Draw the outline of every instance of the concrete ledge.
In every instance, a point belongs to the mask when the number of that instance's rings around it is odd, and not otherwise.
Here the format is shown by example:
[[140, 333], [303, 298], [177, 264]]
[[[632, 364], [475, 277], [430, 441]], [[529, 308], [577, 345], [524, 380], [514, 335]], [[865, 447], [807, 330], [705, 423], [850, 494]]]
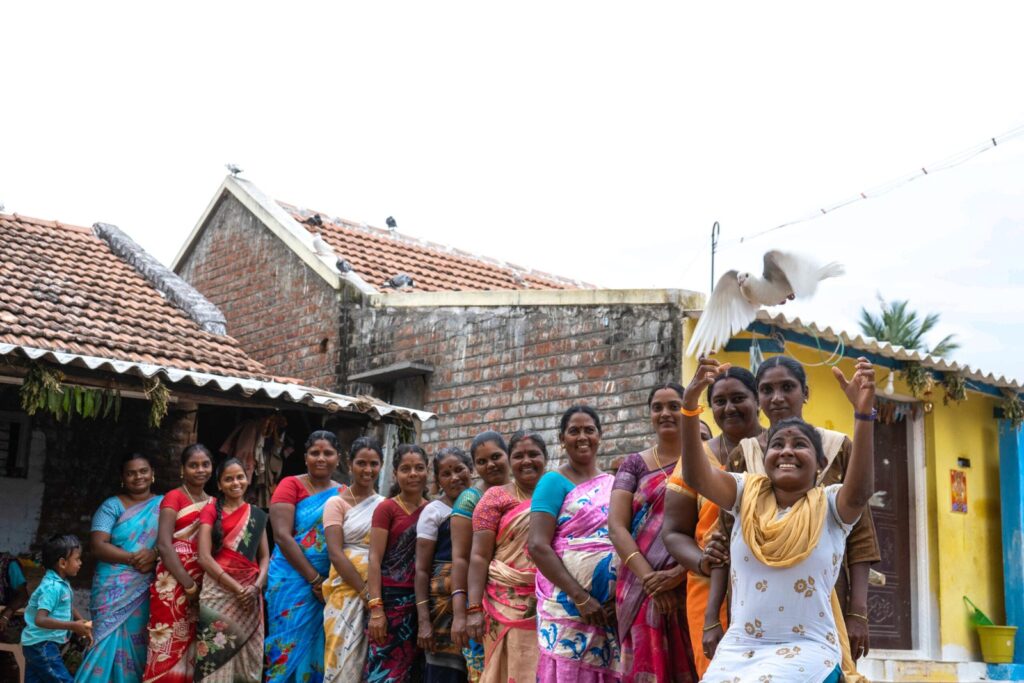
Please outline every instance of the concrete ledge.
[[663, 289], [593, 289], [589, 290], [511, 290], [489, 291], [415, 292], [406, 293], [396, 292], [373, 294], [368, 297], [370, 304], [375, 307], [460, 307], [614, 305], [677, 305], [689, 310], [702, 309], [704, 302], [704, 295], [687, 290]]
[[1013, 663], [1009, 664], [988, 664], [988, 679], [998, 681], [1024, 681], [1024, 664], [1018, 663]]

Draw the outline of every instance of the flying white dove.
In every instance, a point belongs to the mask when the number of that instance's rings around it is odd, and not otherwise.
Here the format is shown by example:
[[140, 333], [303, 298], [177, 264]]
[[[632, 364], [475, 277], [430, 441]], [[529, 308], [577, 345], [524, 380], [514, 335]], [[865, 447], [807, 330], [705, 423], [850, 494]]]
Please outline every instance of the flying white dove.
[[823, 266], [805, 257], [790, 253], [773, 250], [764, 254], [763, 276], [759, 277], [751, 273], [730, 270], [719, 279], [699, 319], [686, 352], [699, 357], [723, 347], [733, 335], [745, 329], [754, 320], [759, 309], [764, 306], [776, 306], [796, 297], [807, 298], [813, 296], [821, 280], [842, 275], [846, 272], [841, 264], [833, 262]]

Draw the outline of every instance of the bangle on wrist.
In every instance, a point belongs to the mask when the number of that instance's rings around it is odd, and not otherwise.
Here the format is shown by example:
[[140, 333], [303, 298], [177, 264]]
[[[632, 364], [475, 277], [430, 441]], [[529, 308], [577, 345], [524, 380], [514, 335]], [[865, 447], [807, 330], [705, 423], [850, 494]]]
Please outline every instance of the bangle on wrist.
[[469, 614], [478, 613], [482, 611], [482, 604], [471, 604], [466, 606], [466, 613]]
[[592, 595], [588, 593], [585, 600], [583, 602], [579, 602], [574, 600], [575, 605], [579, 608], [581, 608], [589, 603], [592, 599]]
[[846, 612], [846, 616], [862, 620], [866, 623], [868, 622], [868, 618], [866, 614], [861, 614], [853, 612]]
[[872, 422], [876, 421], [878, 413], [877, 408], [872, 408], [870, 413], [860, 413], [855, 410], [854, 415], [855, 420], [864, 421], [868, 421]]
[[703, 632], [706, 633], [711, 631], [717, 628], [721, 628], [721, 623], [720, 621], [708, 626], [703, 626]]
[[693, 409], [689, 409], [685, 407], [681, 407], [680, 412], [683, 416], [688, 417], [696, 417], [700, 415], [704, 410], [703, 406], [699, 405]]

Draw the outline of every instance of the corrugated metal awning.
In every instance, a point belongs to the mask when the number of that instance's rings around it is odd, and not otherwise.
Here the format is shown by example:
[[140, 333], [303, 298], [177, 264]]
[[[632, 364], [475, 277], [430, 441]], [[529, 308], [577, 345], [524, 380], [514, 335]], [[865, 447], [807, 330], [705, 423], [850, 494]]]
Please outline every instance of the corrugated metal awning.
[[1019, 392], [1023, 386], [1018, 380], [1001, 375], [997, 376], [942, 358], [922, 353], [860, 335], [852, 336], [845, 332], [828, 327], [822, 328], [811, 322], [804, 322], [798, 317], [790, 318], [780, 313], [772, 315], [763, 310], [758, 313], [758, 323], [754, 323], [752, 327], [760, 323], [785, 330], [811, 335], [823, 341], [836, 344], [841, 343], [849, 349], [853, 349], [897, 361], [910, 361], [919, 362], [924, 367], [937, 372], [959, 372], [968, 380], [997, 389], [1006, 389]]
[[273, 400], [281, 400], [334, 412], [340, 410], [365, 414], [380, 418], [389, 417], [424, 422], [436, 417], [433, 413], [392, 405], [370, 396], [349, 396], [289, 382], [218, 375], [140, 362], [90, 356], [4, 343], [0, 343], [0, 356], [20, 354], [32, 360], [42, 360], [61, 365], [108, 371], [118, 374], [149, 378], [159, 376], [165, 378], [173, 392], [174, 385], [190, 384], [197, 387], [228, 393], [239, 393], [246, 397], [262, 394]]

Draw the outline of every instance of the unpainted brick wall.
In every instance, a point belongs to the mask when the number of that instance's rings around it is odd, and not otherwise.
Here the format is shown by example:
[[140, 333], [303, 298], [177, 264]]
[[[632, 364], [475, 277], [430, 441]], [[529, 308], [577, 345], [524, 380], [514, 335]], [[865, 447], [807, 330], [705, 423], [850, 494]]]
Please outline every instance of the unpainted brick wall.
[[[431, 451], [450, 444], [466, 448], [474, 435], [490, 428], [507, 435], [522, 427], [543, 433], [553, 460], [562, 457], [557, 438], [557, 423], [564, 409], [577, 402], [595, 406], [603, 421], [601, 464], [606, 467], [614, 458], [648, 447], [653, 435], [647, 417], [646, 397], [655, 383], [681, 379], [681, 310], [677, 305], [653, 305], [350, 309], [345, 364], [348, 375], [402, 361], [421, 361], [435, 366], [427, 385], [424, 408], [440, 415], [423, 429], [422, 440]], [[349, 392], [367, 393], [372, 389], [364, 385], [345, 386]]]
[[220, 308], [227, 321], [227, 334], [238, 340], [249, 356], [264, 364], [271, 374], [299, 379], [314, 386], [332, 388], [337, 380], [336, 368], [338, 351], [339, 311], [336, 292], [232, 196], [226, 195], [211, 214], [207, 225], [190, 254], [178, 269], [179, 275]]

